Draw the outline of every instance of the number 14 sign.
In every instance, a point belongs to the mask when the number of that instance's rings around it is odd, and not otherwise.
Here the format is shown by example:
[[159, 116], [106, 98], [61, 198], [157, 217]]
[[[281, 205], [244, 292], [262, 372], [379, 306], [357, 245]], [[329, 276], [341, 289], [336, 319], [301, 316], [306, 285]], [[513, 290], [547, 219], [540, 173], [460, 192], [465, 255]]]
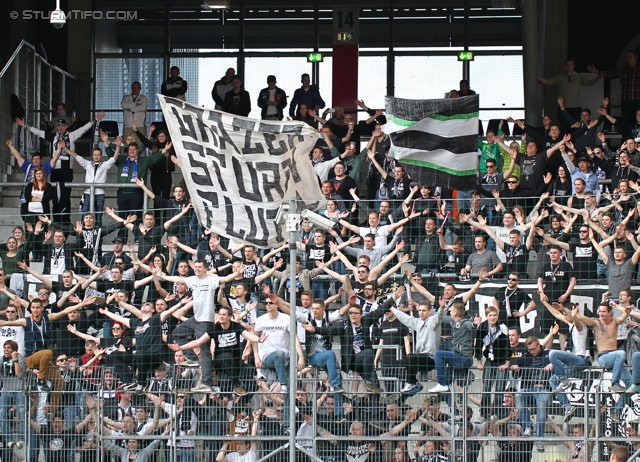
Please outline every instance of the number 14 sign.
[[359, 44], [359, 9], [355, 8], [336, 8], [333, 12], [333, 44]]

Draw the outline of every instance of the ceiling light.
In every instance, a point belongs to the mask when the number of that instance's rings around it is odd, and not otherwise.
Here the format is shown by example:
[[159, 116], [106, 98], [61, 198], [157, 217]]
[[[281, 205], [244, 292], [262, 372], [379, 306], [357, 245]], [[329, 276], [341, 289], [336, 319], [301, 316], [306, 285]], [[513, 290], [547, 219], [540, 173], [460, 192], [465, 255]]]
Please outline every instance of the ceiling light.
[[229, 0], [204, 0], [201, 6], [204, 9], [214, 10], [219, 9], [229, 9], [230, 5], [229, 4]]

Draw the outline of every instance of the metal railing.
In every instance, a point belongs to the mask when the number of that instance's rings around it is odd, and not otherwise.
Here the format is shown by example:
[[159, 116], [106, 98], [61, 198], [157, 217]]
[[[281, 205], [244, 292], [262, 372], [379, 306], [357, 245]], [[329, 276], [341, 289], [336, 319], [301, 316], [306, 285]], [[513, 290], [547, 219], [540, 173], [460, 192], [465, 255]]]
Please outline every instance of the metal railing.
[[[29, 125], [39, 127], [41, 122], [38, 117], [41, 111], [49, 111], [59, 103], [65, 103], [69, 111], [78, 105], [79, 83], [75, 77], [59, 68], [47, 62], [45, 58], [39, 55], [34, 46], [23, 40], [18, 46], [0, 72], [0, 140], [15, 139], [16, 125], [12, 118], [11, 97], [15, 94], [26, 112], [26, 121]], [[12, 172], [14, 161], [8, 150], [3, 150], [0, 154], [0, 181], [5, 181]], [[16, 140], [15, 145], [26, 154], [30, 154], [28, 144], [18, 144], [25, 140]]]
[[[364, 390], [358, 377], [343, 373], [345, 395], [332, 395], [328, 388], [325, 375], [314, 370], [298, 381], [296, 396], [298, 415], [288, 421], [283, 421], [284, 395], [258, 389], [252, 377], [256, 370], [248, 366], [242, 382], [253, 397], [239, 398], [232, 395], [229, 380], [219, 373], [211, 394], [194, 394], [179, 387], [186, 382], [175, 380], [181, 369], [169, 365], [173, 379], [150, 382], [150, 392], [133, 394], [115, 388], [100, 369], [94, 376], [100, 381], [88, 389], [86, 380], [78, 377], [75, 390], [62, 393], [65, 405], [57, 408], [50, 401], [54, 394], [40, 392], [31, 377], [23, 391], [27, 409], [25, 416], [13, 414], [13, 420], [0, 423], [8, 426], [10, 433], [4, 435], [4, 451], [21, 452], [26, 456], [40, 451], [38, 436], [45, 436], [46, 442], [61, 430], [75, 427], [90, 416], [77, 430], [79, 437], [74, 451], [80, 453], [95, 446], [94, 461], [110, 460], [107, 453], [100, 450], [109, 439], [119, 446], [133, 439], [148, 444], [152, 441], [161, 441], [156, 453], [165, 452], [165, 461], [183, 461], [185, 456], [167, 449], [174, 446], [193, 454], [192, 460], [209, 460], [208, 454], [215, 457], [224, 443], [230, 444], [227, 453], [242, 450], [238, 445], [245, 442], [258, 443], [256, 459], [265, 460], [276, 457], [288, 447], [287, 426], [297, 433], [295, 439], [298, 450], [313, 460], [342, 461], [364, 449], [382, 454], [381, 460], [393, 460], [393, 453], [398, 449], [412, 459], [419, 459], [422, 452], [431, 452], [430, 442], [436, 443], [435, 452], [463, 462], [490, 461], [500, 451], [516, 451], [523, 460], [534, 455], [557, 459], [568, 453], [565, 445], [579, 451], [582, 444], [585, 457], [595, 454], [596, 460], [615, 445], [638, 441], [636, 436], [638, 416], [633, 403], [639, 396], [613, 394], [610, 390], [611, 373], [597, 368], [580, 370], [565, 395], [575, 409], [566, 420], [563, 407], [558, 403], [559, 393], [553, 393], [549, 385], [536, 391], [513, 388], [484, 393], [495, 401], [491, 406], [493, 414], [486, 419], [480, 417], [483, 384], [482, 373], [474, 369], [464, 370], [448, 393], [430, 394], [426, 391], [436, 384], [431, 374], [421, 376], [424, 391], [411, 396], [394, 393], [372, 394]], [[536, 410], [536, 398], [546, 402], [544, 410], [549, 417], [541, 434], [536, 435], [540, 410]], [[138, 423], [180, 430], [137, 435]], [[123, 432], [111, 435], [105, 429], [122, 426], [123, 416], [131, 416], [136, 424]], [[25, 433], [21, 436], [15, 422], [28, 416]], [[612, 409], [621, 408], [620, 422], [612, 420]], [[257, 434], [252, 434], [254, 411], [258, 412]], [[145, 408], [147, 416], [138, 415], [132, 410], [138, 407]], [[0, 416], [8, 410], [3, 401], [0, 405]], [[167, 388], [160, 392], [157, 383], [164, 383]], [[184, 415], [194, 411], [186, 425]], [[52, 423], [64, 416], [63, 424]], [[41, 427], [29, 425], [36, 419]], [[343, 408], [337, 407], [339, 401], [345, 403]], [[531, 428], [531, 435], [521, 433]], [[164, 404], [159, 403], [158, 396], [162, 396]], [[71, 454], [73, 447], [64, 447]], [[399, 366], [394, 373], [401, 373]]]

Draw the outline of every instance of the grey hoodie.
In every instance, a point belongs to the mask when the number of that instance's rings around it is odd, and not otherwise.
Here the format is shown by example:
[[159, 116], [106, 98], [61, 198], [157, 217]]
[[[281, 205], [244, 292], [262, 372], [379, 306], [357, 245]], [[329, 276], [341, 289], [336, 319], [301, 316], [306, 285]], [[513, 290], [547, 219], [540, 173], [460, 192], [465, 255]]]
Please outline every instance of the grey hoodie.
[[455, 322], [451, 318], [447, 316], [444, 321], [450, 323], [452, 331], [452, 351], [466, 357], [473, 358], [474, 356], [474, 348], [475, 330], [476, 328], [473, 323], [473, 319], [466, 314], [459, 322]]
[[407, 327], [415, 331], [416, 335], [415, 339], [414, 352], [418, 354], [424, 354], [432, 356], [439, 347], [440, 339], [440, 325], [444, 318], [444, 309], [439, 309], [435, 315], [423, 320], [410, 316], [398, 309], [394, 309], [394, 313], [398, 320]]

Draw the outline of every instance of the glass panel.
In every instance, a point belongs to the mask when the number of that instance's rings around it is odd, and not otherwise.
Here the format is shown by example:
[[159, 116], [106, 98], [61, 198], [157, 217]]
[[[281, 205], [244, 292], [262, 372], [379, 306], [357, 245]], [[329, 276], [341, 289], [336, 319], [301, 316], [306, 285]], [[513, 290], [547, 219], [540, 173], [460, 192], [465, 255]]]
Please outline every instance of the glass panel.
[[457, 89], [462, 75], [462, 63], [458, 62], [456, 56], [397, 56], [395, 60], [395, 96], [400, 98], [415, 99], [426, 99], [443, 98], [445, 93], [453, 89]]
[[[199, 71], [199, 85], [197, 88], [197, 104], [209, 108], [213, 108], [215, 104], [212, 98], [211, 93], [214, 83], [222, 77], [228, 68], [234, 68], [237, 72], [237, 58], [230, 56], [229, 57], [213, 58], [199, 58], [198, 73]], [[193, 91], [195, 95], [195, 89], [189, 81], [189, 92]]]
[[358, 99], [363, 100], [369, 108], [384, 108], [384, 98], [387, 93], [387, 56], [368, 56], [359, 58], [358, 79]]

